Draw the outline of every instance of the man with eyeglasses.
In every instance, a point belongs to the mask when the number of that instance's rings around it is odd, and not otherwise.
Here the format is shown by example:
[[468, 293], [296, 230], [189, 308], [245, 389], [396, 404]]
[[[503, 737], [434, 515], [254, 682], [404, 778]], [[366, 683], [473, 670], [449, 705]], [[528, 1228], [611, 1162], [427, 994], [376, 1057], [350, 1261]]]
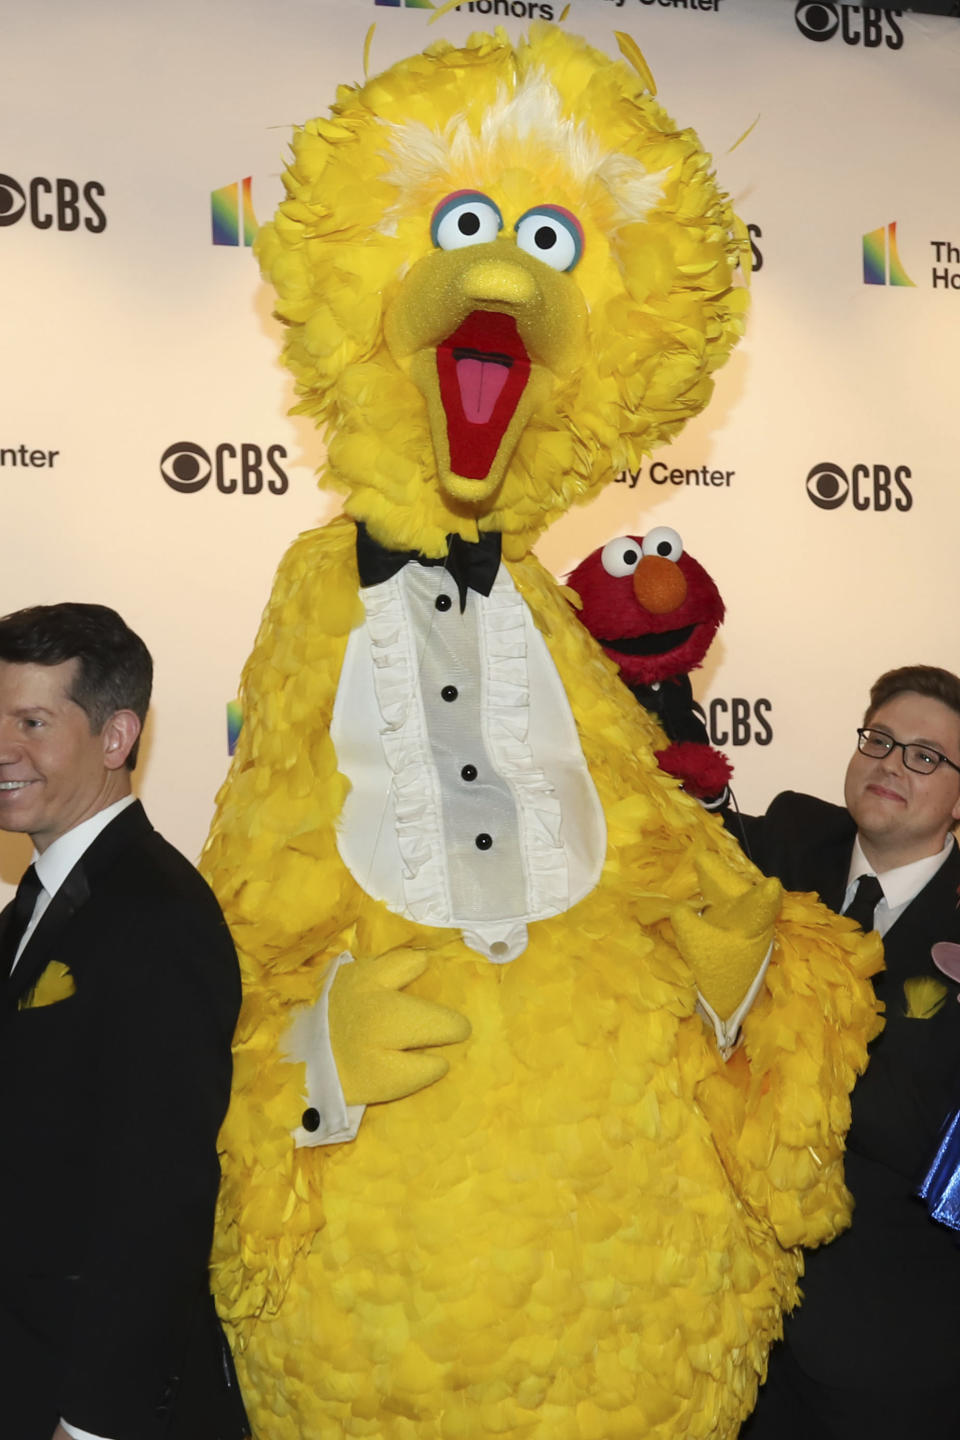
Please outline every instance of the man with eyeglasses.
[[885, 1008], [885, 1029], [872, 1045], [869, 1067], [854, 1089], [844, 1174], [856, 1204], [852, 1227], [833, 1244], [807, 1255], [802, 1306], [786, 1323], [784, 1343], [775, 1347], [755, 1414], [742, 1430], [743, 1440], [815, 1440], [819, 1437], [868, 1440], [955, 1431], [960, 1409], [960, 1253], [954, 1233], [931, 1220], [915, 1192], [935, 1151], [941, 1123], [960, 1100], [960, 1010], [958, 986], [936, 967], [930, 951], [940, 941], [960, 943], [960, 854], [952, 832], [960, 816], [960, 677], [935, 667], [911, 666], [886, 673], [875, 683], [845, 780], [846, 809], [793, 791], [778, 795], [763, 817], [743, 817], [743, 839], [757, 865], [793, 890], [817, 890], [826, 904], [879, 931], [884, 941], [886, 969], [873, 980]]

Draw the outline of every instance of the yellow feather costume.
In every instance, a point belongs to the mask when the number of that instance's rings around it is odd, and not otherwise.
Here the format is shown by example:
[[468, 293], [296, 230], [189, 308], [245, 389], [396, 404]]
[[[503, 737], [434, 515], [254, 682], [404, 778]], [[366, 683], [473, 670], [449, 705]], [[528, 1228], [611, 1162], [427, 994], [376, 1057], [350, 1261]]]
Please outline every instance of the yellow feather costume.
[[[242, 953], [246, 995], [238, 1038], [235, 1094], [223, 1134], [224, 1176], [214, 1274], [258, 1440], [320, 1440], [341, 1435], [410, 1440], [597, 1440], [733, 1436], [752, 1403], [783, 1310], [797, 1302], [802, 1245], [828, 1241], [850, 1218], [841, 1165], [849, 1092], [878, 1024], [868, 974], [879, 965], [877, 947], [808, 896], [785, 896], [772, 961], [734, 1057], [725, 1063], [697, 1010], [697, 980], [670, 918], [685, 901], [699, 906], [703, 856], [745, 888], [757, 875], [721, 827], [659, 770], [653, 752], [664, 742], [529, 550], [548, 521], [679, 429], [702, 405], [742, 326], [745, 293], [731, 282], [743, 241], [694, 134], [678, 129], [650, 95], [631, 41], [621, 45], [634, 70], [547, 26], [514, 48], [503, 34], [474, 36], [462, 50], [440, 43], [359, 88], [341, 88], [333, 114], [298, 131], [281, 211], [259, 238], [259, 254], [289, 328], [286, 352], [307, 412], [328, 428], [328, 480], [346, 492], [345, 516], [299, 539], [283, 560], [243, 682], [244, 727], [203, 860]], [[449, 535], [501, 530], [504, 559], [562, 678], [607, 826], [607, 853], [596, 888], [566, 912], [531, 923], [526, 950], [499, 966], [466, 947], [455, 929], [421, 926], [365, 894], [337, 854], [336, 828], [347, 791], [329, 732], [348, 635], [363, 621], [354, 544], [358, 519], [382, 545], [443, 556]], [[346, 949], [360, 962], [411, 949], [425, 964], [407, 992], [468, 1017], [470, 1038], [444, 1048], [450, 1073], [408, 1096], [369, 1107], [353, 1143], [295, 1149], [304, 1070], [283, 1057], [289, 1020], [318, 997], [332, 960]], [[462, 294], [515, 316], [531, 357], [531, 376], [489, 480], [458, 476], [427, 351], [440, 314], [459, 324]], [[505, 227], [476, 256], [431, 244], [430, 213], [464, 189], [492, 199]], [[521, 249], [517, 219], [546, 200], [578, 220], [584, 254], [575, 269], [554, 269]]]

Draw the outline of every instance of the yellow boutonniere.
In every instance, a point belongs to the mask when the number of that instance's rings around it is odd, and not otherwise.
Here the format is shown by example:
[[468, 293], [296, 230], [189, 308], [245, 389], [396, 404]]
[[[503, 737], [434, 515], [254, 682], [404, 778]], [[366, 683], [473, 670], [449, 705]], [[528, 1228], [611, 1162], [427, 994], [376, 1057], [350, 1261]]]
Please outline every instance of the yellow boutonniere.
[[77, 987], [68, 966], [58, 961], [51, 961], [47, 966], [33, 987], [20, 998], [18, 1008], [22, 1010], [51, 1005], [63, 1000], [74, 994]]
[[935, 978], [921, 976], [906, 980], [903, 985], [906, 1004], [905, 1013], [908, 1018], [928, 1019], [937, 1014], [945, 1002], [948, 988]]

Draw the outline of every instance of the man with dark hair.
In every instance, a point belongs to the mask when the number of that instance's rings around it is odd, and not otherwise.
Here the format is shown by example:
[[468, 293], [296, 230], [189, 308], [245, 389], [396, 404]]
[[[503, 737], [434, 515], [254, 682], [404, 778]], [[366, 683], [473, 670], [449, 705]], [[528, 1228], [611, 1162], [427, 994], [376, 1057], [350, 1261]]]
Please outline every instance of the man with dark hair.
[[888, 672], [876, 681], [846, 776], [845, 809], [793, 791], [777, 796], [764, 817], [743, 818], [745, 840], [758, 867], [794, 890], [817, 891], [826, 904], [879, 931], [884, 941], [886, 969], [873, 980], [885, 1008], [885, 1029], [872, 1045], [869, 1067], [854, 1089], [844, 1172], [856, 1204], [852, 1228], [834, 1243], [807, 1256], [803, 1305], [786, 1323], [784, 1343], [775, 1347], [755, 1414], [742, 1430], [743, 1440], [883, 1439], [908, 1435], [953, 1433], [960, 1410], [960, 1257], [954, 1233], [931, 1220], [915, 1192], [937, 1148], [939, 1128], [960, 1099], [960, 1011], [957, 985], [937, 968], [930, 952], [938, 941], [960, 942], [960, 855], [952, 831], [960, 815], [960, 678], [933, 666], [911, 666]]
[[0, 828], [30, 835], [35, 858], [0, 921], [0, 1142], [4, 1158], [0, 1200], [0, 1434], [13, 1440], [238, 1440], [248, 1432], [231, 1361], [210, 1296], [207, 1269], [219, 1176], [216, 1142], [229, 1097], [231, 1040], [239, 1006], [239, 975], [233, 946], [214, 897], [192, 866], [152, 829], [129, 784], [150, 693], [153, 665], [145, 645], [112, 610], [92, 604], [38, 606], [0, 619]]

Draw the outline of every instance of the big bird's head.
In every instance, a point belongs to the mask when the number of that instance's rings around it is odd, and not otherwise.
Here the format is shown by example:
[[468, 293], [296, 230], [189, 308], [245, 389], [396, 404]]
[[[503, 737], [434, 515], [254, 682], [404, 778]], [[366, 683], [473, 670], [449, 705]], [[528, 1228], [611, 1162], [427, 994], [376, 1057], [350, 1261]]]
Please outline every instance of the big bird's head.
[[277, 313], [290, 326], [284, 352], [302, 398], [297, 408], [327, 428], [327, 477], [347, 493], [344, 509], [384, 545], [442, 555], [450, 532], [474, 540], [479, 530], [501, 530], [505, 556], [518, 558], [552, 519], [674, 434], [709, 399], [713, 375], [741, 333], [746, 291], [732, 284], [743, 236], [694, 132], [677, 128], [657, 103], [643, 59], [627, 36], [619, 41], [632, 66], [613, 60], [553, 26], [537, 26], [515, 47], [504, 33], [474, 35], [462, 49], [442, 41], [359, 87], [341, 87], [331, 114], [298, 129], [285, 179], [287, 197], [257, 240], [261, 265], [278, 292]]

